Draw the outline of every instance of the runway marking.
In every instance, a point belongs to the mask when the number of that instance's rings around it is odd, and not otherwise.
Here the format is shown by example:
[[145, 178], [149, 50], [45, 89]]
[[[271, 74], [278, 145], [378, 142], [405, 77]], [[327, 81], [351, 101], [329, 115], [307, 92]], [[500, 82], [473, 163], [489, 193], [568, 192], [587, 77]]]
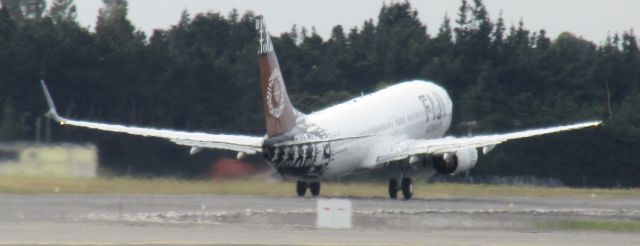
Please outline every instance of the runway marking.
[[[219, 211], [215, 212], [205, 211], [191, 211], [183, 212], [179, 211], [157, 212], [127, 213], [91, 213], [84, 215], [71, 217], [76, 220], [106, 221], [113, 222], [136, 222], [159, 223], [188, 224], [200, 224], [217, 225], [228, 224], [221, 221], [223, 219], [228, 217], [264, 215], [302, 215], [306, 214], [310, 215], [316, 213], [314, 209], [282, 211], [277, 211], [273, 209], [256, 210], [250, 209], [238, 211]], [[470, 215], [479, 214], [512, 214], [535, 215], [579, 215], [601, 217], [620, 216], [640, 218], [640, 210], [591, 209], [518, 209], [511, 207], [504, 209], [434, 209], [412, 210], [390, 209], [366, 210], [354, 211], [354, 215], [381, 215], [385, 214], [394, 215], [412, 215], [435, 214], [466, 214]]]
[[415, 210], [411, 211], [405, 210], [383, 210], [361, 211], [356, 211], [353, 213], [366, 215], [385, 214], [404, 214], [408, 215], [427, 214], [433, 213], [434, 214], [446, 214], [450, 213], [469, 214], [494, 214], [498, 213], [507, 214], [569, 214], [595, 216], [613, 216], [617, 215], [624, 216], [640, 216], [640, 210], [626, 210], [604, 209], [513, 209], [512, 207], [508, 209], [485, 209], [487, 210], [477, 209], [465, 210], [437, 209]]
[[101, 246], [120, 245], [129, 245], [133, 246], [150, 245], [264, 245], [268, 246], [275, 245], [299, 245], [310, 246], [353, 245], [375, 245], [373, 246], [382, 245], [408, 245], [405, 243], [372, 243], [368, 242], [364, 243], [334, 243], [330, 242], [326, 243], [291, 242], [279, 242], [275, 243], [263, 242], [254, 242], [250, 241], [244, 242], [224, 242], [202, 241], [159, 241], [137, 242], [106, 242], [88, 241], [66, 242], [59, 242], [53, 241], [49, 242], [45, 241], [16, 241], [12, 242], [0, 242], [0, 245], [97, 245]]
[[268, 215], [280, 215], [313, 214], [316, 212], [312, 209], [304, 210], [280, 211], [276, 211], [272, 209], [258, 210], [247, 209], [243, 211], [227, 211], [215, 212], [201, 211], [181, 212], [177, 211], [159, 212], [127, 213], [90, 213], [86, 215], [74, 216], [73, 219], [79, 220], [83, 219], [109, 221], [114, 222], [138, 222], [161, 223], [194, 223], [217, 224], [223, 224], [214, 220], [226, 217], [241, 216]]

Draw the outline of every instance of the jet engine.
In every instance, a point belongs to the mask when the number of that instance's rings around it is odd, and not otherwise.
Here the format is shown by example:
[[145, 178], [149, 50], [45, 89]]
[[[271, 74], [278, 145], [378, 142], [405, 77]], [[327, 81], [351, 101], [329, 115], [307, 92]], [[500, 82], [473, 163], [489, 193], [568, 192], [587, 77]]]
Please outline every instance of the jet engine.
[[437, 155], [432, 157], [432, 164], [435, 170], [443, 174], [447, 174], [454, 175], [468, 171], [476, 165], [478, 158], [478, 154], [476, 148], [466, 149], [460, 150], [454, 153], [448, 153], [441, 155]]

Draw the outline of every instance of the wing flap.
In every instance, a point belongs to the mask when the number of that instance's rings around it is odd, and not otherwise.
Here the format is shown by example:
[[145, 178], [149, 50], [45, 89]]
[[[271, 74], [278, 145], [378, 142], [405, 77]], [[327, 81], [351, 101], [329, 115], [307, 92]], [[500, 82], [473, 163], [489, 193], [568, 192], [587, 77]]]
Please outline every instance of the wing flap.
[[373, 136], [374, 135], [357, 135], [353, 136], [336, 137], [322, 138], [313, 138], [309, 139], [297, 140], [286, 141], [279, 143], [273, 145], [277, 147], [283, 146], [294, 145], [309, 144], [322, 143], [339, 141], [356, 139], [365, 138]]
[[179, 145], [194, 147], [200, 148], [217, 149], [231, 150], [232, 151], [241, 152], [247, 154], [255, 154], [262, 151], [261, 147], [257, 146], [245, 145], [234, 144], [227, 142], [202, 141], [198, 141], [183, 139], [171, 139], [171, 141]]
[[423, 140], [409, 140], [404, 144], [402, 149], [397, 149], [393, 151], [379, 155], [376, 161], [380, 164], [388, 162], [400, 160], [412, 155], [424, 154], [433, 155], [455, 152], [462, 149], [477, 148], [481, 148], [486, 147], [491, 148], [496, 145], [511, 140], [525, 138], [542, 135], [580, 129], [590, 127], [594, 127], [602, 124], [602, 121], [591, 121], [589, 122], [580, 123], [569, 125], [552, 127], [522, 131], [504, 134], [499, 134], [479, 136], [463, 138], [446, 138]]
[[69, 125], [105, 131], [124, 133], [147, 137], [155, 137], [167, 139], [177, 144], [194, 147], [232, 150], [249, 154], [254, 154], [261, 151], [263, 141], [262, 137], [247, 136], [239, 135], [213, 134], [197, 132], [188, 132], [163, 129], [149, 128], [111, 124], [92, 122], [73, 120], [62, 117], [58, 114], [52, 99], [44, 81], [40, 81], [50, 109], [47, 115], [62, 125]]

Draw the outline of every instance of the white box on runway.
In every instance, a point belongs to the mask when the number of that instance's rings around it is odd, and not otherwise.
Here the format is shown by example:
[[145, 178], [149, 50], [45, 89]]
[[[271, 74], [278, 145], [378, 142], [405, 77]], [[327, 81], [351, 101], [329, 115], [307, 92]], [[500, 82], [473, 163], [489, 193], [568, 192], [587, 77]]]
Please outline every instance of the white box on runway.
[[348, 228], [352, 228], [352, 205], [350, 200], [342, 199], [317, 199], [317, 227], [324, 228], [341, 229]]

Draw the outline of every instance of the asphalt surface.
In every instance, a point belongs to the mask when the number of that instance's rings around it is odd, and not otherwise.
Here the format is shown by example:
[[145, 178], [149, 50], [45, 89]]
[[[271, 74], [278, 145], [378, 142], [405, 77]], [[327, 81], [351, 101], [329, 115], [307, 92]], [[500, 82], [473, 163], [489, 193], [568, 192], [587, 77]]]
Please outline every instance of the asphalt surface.
[[0, 244], [43, 244], [154, 245], [199, 245], [209, 244], [232, 245], [463, 245], [640, 245], [640, 234], [599, 231], [558, 230], [544, 225], [557, 221], [577, 219], [593, 220], [640, 221], [640, 199], [570, 198], [517, 198], [511, 197], [485, 198], [417, 199], [412, 201], [360, 198], [351, 198], [353, 210], [353, 229], [322, 229], [316, 227], [316, 198], [283, 198], [242, 196], [196, 195], [0, 195]]

